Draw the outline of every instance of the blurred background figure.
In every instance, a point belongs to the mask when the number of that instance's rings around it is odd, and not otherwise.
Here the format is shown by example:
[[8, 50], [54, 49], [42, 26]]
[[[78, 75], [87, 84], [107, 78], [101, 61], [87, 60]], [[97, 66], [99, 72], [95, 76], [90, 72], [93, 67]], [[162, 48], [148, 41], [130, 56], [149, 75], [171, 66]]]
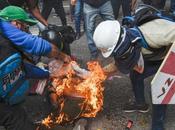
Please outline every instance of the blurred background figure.
[[122, 6], [123, 17], [124, 16], [131, 16], [131, 0], [111, 0], [111, 3], [112, 5], [115, 18], [116, 20], [118, 18], [119, 14], [120, 6]]
[[43, 18], [40, 12], [38, 5], [38, 0], [1, 0], [0, 2], [1, 2], [0, 6], [0, 10], [1, 10], [6, 7], [10, 5], [12, 5], [24, 8], [26, 11], [27, 9], [27, 12], [31, 13], [34, 17], [44, 25], [46, 26], [48, 25], [47, 21]]
[[65, 11], [63, 7], [63, 1], [61, 0], [43, 0], [43, 4], [42, 15], [45, 19], [49, 19], [48, 18], [52, 10], [53, 7], [56, 13], [60, 18], [62, 23], [62, 25], [66, 26], [67, 24], [66, 16]]
[[93, 35], [95, 28], [96, 20], [97, 22], [96, 18], [99, 16], [104, 20], [114, 20], [113, 10], [111, 4], [110, 0], [84, 0], [84, 4], [83, 9], [85, 25], [85, 30], [87, 38], [87, 41], [90, 52], [91, 55], [90, 60], [97, 60], [99, 51], [94, 43], [93, 39]]
[[175, 0], [171, 0], [171, 3], [170, 10], [175, 17]]
[[75, 6], [74, 11], [74, 17], [75, 23], [76, 35], [76, 39], [79, 39], [81, 36], [81, 21], [83, 18], [83, 0], [71, 0], [71, 5], [74, 6]]
[[152, 5], [154, 7], [158, 9], [164, 10], [162, 9], [164, 9], [166, 0], [142, 0], [144, 4]]

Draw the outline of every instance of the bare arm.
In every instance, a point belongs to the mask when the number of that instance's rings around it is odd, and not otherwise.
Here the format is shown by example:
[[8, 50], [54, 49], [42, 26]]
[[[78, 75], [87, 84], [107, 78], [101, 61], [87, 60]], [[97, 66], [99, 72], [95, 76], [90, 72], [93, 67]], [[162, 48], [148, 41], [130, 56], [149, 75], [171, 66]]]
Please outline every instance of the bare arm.
[[71, 0], [71, 5], [75, 5], [77, 1], [75, 0]]
[[54, 58], [59, 59], [67, 63], [69, 63], [71, 60], [70, 56], [69, 56], [62, 52], [58, 50], [59, 49], [55, 46], [57, 45], [51, 44], [51, 49], [52, 47], [50, 54], [49, 52], [48, 57], [52, 58], [50, 57]]
[[46, 26], [48, 26], [48, 22], [45, 20], [41, 14], [39, 9], [37, 5], [35, 8], [30, 9], [30, 11], [36, 19], [40, 21], [40, 22]]

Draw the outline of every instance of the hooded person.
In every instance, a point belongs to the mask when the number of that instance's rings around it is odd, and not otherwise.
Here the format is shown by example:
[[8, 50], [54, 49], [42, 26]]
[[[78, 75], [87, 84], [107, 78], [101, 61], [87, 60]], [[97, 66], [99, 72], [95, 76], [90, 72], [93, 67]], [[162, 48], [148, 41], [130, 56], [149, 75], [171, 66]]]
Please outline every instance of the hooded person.
[[[136, 111], [144, 113], [149, 111], [149, 105], [146, 103], [144, 95], [144, 79], [155, 74], [158, 70], [169, 48], [175, 40], [175, 23], [165, 19], [158, 18], [147, 22], [139, 26], [131, 28], [128, 28], [120, 25], [119, 21], [105, 21], [100, 23], [95, 30], [93, 37], [93, 39], [97, 47], [105, 58], [113, 57], [115, 61], [115, 64], [110, 64], [104, 68], [105, 73], [109, 73], [112, 71], [119, 71], [125, 74], [129, 74], [133, 89], [135, 97], [135, 102], [126, 104], [123, 108], [125, 112], [134, 112]], [[164, 130], [163, 122], [165, 118], [166, 105], [153, 105], [152, 126], [152, 130]], [[110, 65], [114, 69], [107, 69]]]
[[[27, 79], [29, 78], [40, 79], [44, 79], [53, 76], [49, 71], [45, 71], [39, 68], [28, 62], [24, 62], [23, 56], [23, 52], [34, 55], [41, 56], [45, 56], [55, 58], [60, 58], [60, 53], [55, 45], [48, 42], [40, 37], [29, 34], [25, 32], [29, 25], [35, 25], [38, 21], [29, 18], [27, 14], [22, 8], [14, 6], [9, 6], [0, 11], [0, 69], [0, 117], [1, 117], [0, 121], [0, 125], [4, 127], [9, 130], [34, 130], [37, 128], [33, 124], [27, 117], [25, 111], [18, 105], [23, 101], [25, 96], [27, 92], [30, 87]], [[68, 61], [68, 58], [62, 57], [62, 60], [66, 62]]]

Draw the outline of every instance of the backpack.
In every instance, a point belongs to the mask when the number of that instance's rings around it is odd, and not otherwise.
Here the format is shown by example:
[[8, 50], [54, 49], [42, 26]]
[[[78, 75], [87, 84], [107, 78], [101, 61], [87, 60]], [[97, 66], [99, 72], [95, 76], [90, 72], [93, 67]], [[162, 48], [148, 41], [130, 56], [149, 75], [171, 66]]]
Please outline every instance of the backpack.
[[11, 42], [3, 37], [4, 36], [0, 35], [0, 75], [0, 95], [1, 101], [6, 103], [10, 105], [13, 105], [19, 103], [24, 100], [25, 95], [29, 87], [29, 85], [28, 81], [25, 80], [25, 75], [23, 66], [21, 54], [13, 47]]
[[133, 28], [137, 29], [142, 37], [142, 47], [146, 48], [147, 49], [152, 52], [152, 54], [144, 55], [144, 58], [149, 60], [153, 58], [155, 55], [159, 55], [166, 51], [167, 49], [167, 47], [166, 46], [159, 48], [153, 48], [150, 46], [149, 45], [144, 38], [144, 37], [138, 27], [150, 21], [157, 19], [165, 19], [171, 21], [175, 21], [175, 17], [172, 15], [164, 11], [160, 11], [157, 9], [149, 5], [141, 4], [140, 6], [135, 12], [132, 16], [127, 16], [123, 18], [122, 22], [122, 26], [126, 27], [127, 28]]

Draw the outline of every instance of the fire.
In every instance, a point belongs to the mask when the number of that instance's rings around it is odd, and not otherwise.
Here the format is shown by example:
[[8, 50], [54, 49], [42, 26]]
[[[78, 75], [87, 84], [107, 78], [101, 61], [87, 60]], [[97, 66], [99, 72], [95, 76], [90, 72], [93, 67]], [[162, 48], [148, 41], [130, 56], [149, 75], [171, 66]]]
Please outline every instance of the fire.
[[61, 100], [59, 113], [56, 115], [51, 114], [45, 119], [44, 119], [42, 123], [46, 125], [47, 127], [53, 124], [60, 124], [64, 122], [68, 122], [72, 120], [63, 110], [65, 102], [63, 97], [66, 96], [75, 97], [79, 97], [83, 99], [83, 101], [79, 104], [78, 105], [81, 110], [81, 113], [76, 117], [74, 119], [81, 117], [95, 117], [100, 110], [102, 109], [103, 103], [103, 93], [104, 89], [103, 86], [103, 82], [106, 78], [102, 68], [101, 67], [98, 62], [89, 62], [88, 64], [87, 62], [88, 68], [89, 72], [90, 70], [90, 75], [84, 79], [81, 78], [75, 75], [75, 72], [71, 71], [70, 71], [66, 77], [62, 79], [54, 78], [53, 81], [53, 86], [55, 86], [56, 92], [57, 95], [59, 100]]

